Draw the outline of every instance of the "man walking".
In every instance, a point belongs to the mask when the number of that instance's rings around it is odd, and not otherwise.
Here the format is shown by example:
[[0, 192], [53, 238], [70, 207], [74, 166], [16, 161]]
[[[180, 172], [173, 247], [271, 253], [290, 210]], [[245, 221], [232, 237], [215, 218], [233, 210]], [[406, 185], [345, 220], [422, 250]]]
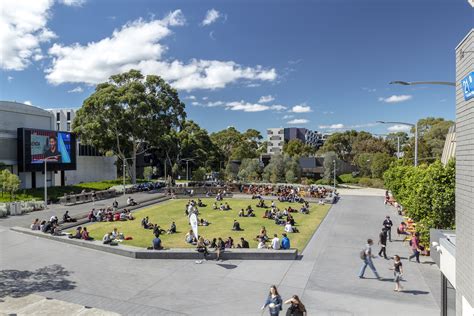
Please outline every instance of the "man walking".
[[385, 221], [384, 219], [383, 225], [385, 228], [386, 229], [389, 241], [392, 242], [391, 237], [391, 229], [393, 225], [393, 223], [390, 218], [391, 217], [387, 215]]
[[379, 235], [379, 244], [381, 247], [379, 252], [378, 255], [381, 256], [383, 255], [385, 259], [388, 259], [386, 253], [387, 236], [387, 232], [386, 228], [382, 228], [382, 230], [380, 234]]
[[364, 278], [364, 274], [366, 268], [368, 265], [373, 272], [377, 279], [381, 279], [375, 268], [371, 259], [376, 257], [372, 255], [371, 248], [373, 244], [373, 240], [368, 238], [367, 243], [367, 244], [364, 250], [361, 251], [361, 259], [363, 260], [363, 264], [360, 270], [359, 277], [360, 278]]

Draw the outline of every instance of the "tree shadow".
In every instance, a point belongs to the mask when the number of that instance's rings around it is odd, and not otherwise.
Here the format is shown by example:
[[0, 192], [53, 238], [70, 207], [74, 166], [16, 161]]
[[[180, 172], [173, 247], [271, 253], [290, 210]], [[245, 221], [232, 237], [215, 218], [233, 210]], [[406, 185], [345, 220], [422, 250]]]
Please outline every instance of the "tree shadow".
[[65, 268], [60, 265], [56, 264], [54, 265], [46, 266], [33, 271], [21, 270], [0, 270], [0, 299], [6, 296], [17, 297], [22, 297], [33, 293], [49, 291], [57, 291], [55, 292], [71, 290], [75, 288], [75, 282], [67, 279], [70, 274]]

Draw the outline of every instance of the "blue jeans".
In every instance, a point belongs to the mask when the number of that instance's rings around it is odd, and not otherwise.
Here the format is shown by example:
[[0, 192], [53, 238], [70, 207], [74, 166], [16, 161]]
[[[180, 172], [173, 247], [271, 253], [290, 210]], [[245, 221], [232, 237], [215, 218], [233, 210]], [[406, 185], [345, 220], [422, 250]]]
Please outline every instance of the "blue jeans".
[[380, 277], [376, 270], [376, 269], [373, 264], [372, 260], [370, 257], [366, 257], [363, 261], [363, 264], [360, 270], [359, 277], [363, 277], [365, 272], [366, 267], [369, 266], [372, 271], [373, 271], [374, 275], [378, 278]]

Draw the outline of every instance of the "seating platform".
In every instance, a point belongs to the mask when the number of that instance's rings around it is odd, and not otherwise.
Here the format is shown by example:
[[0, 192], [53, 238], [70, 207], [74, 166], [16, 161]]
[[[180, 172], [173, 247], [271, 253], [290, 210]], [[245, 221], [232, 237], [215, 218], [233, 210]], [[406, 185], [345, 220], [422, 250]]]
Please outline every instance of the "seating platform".
[[[128, 246], [119, 244], [115, 246], [109, 245], [105, 245], [99, 240], [90, 241], [75, 239], [71, 239], [66, 236], [54, 236], [38, 231], [33, 231], [29, 228], [17, 227], [12, 227], [10, 230], [38, 237], [87, 248], [105, 252], [123, 256], [136, 259], [184, 259], [203, 260], [203, 254], [198, 252], [195, 248], [173, 248], [161, 250], [148, 250], [136, 247]], [[221, 258], [225, 260], [296, 260], [298, 254], [297, 249], [284, 250], [262, 249], [244, 249], [234, 248], [232, 249], [226, 249], [221, 254]], [[207, 259], [215, 259], [217, 254], [211, 250]]]

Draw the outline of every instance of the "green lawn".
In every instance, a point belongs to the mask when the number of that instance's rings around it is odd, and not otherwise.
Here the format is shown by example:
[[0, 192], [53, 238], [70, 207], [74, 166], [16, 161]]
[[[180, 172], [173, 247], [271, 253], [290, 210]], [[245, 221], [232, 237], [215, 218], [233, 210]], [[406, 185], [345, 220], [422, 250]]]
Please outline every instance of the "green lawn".
[[[184, 237], [190, 228], [187, 217], [184, 212], [187, 200], [179, 199], [177, 200], [170, 200], [142, 210], [134, 212], [135, 220], [120, 222], [102, 222], [89, 225], [88, 229], [92, 237], [101, 240], [104, 234], [111, 231], [115, 227], [126, 236], [131, 236], [134, 240], [124, 241], [123, 244], [141, 247], [149, 247], [154, 236], [151, 230], [146, 230], [141, 227], [141, 218], [148, 216], [151, 223], [160, 225], [164, 229], [168, 229], [172, 221], [176, 222], [178, 233], [169, 235], [165, 234], [161, 235], [163, 246], [167, 248], [175, 248], [194, 247], [184, 242]], [[258, 244], [254, 239], [262, 225], [266, 227], [268, 236], [272, 237], [275, 232], [280, 238], [284, 227], [275, 225], [274, 221], [262, 218], [264, 208], [256, 208], [257, 200], [224, 199], [233, 209], [229, 211], [223, 211], [211, 210], [215, 199], [203, 199], [203, 203], [208, 206], [199, 208], [200, 216], [210, 222], [209, 226], [199, 226], [199, 234], [206, 239], [221, 237], [225, 240], [229, 236], [233, 238], [236, 243], [240, 242], [240, 237], [244, 237], [250, 243], [250, 247], [255, 248]], [[298, 213], [293, 213], [299, 233], [289, 234], [292, 248], [302, 250], [311, 237], [313, 233], [329, 210], [330, 205], [321, 206], [316, 204], [310, 204], [310, 215], [305, 215]], [[238, 217], [238, 213], [241, 208], [245, 208], [250, 204], [254, 210], [256, 217]], [[297, 203], [281, 203], [277, 201], [277, 206], [281, 209], [290, 206], [299, 208], [301, 204]], [[232, 231], [233, 219], [237, 219], [244, 231], [236, 232]], [[267, 206], [272, 202], [266, 201]]]

